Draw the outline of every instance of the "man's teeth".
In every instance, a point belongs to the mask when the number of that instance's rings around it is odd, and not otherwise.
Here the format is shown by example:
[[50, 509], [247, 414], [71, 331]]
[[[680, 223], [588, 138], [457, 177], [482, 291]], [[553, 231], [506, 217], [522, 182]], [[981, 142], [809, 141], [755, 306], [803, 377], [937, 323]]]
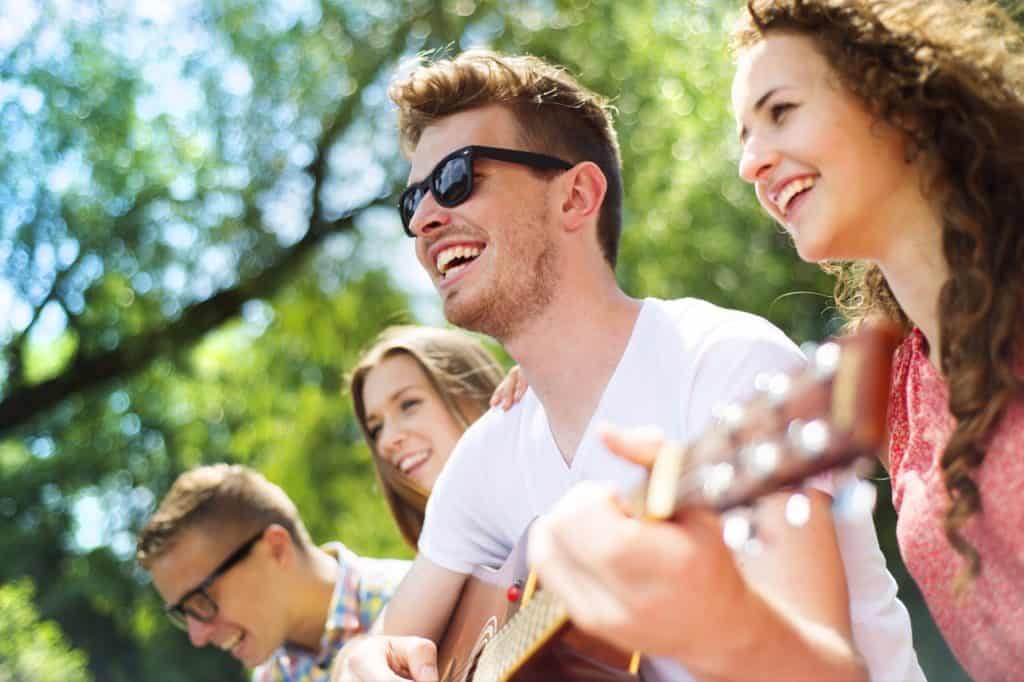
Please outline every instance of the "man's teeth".
[[399, 470], [403, 473], [407, 473], [412, 469], [424, 461], [429, 457], [429, 452], [425, 450], [419, 452], [413, 453], [402, 458], [398, 463]]
[[805, 177], [791, 182], [786, 185], [779, 194], [776, 203], [782, 213], [785, 214], [788, 208], [790, 201], [800, 192], [813, 187], [816, 181], [814, 177]]
[[449, 271], [449, 266], [455, 259], [472, 259], [477, 257], [481, 252], [480, 247], [466, 246], [456, 246], [444, 250], [439, 253], [436, 258], [436, 265], [437, 269], [443, 276], [447, 276], [451, 273], [464, 266], [465, 263], [453, 267]]
[[239, 631], [235, 636], [219, 644], [220, 648], [225, 651], [229, 652], [236, 646], [244, 639], [244, 632]]

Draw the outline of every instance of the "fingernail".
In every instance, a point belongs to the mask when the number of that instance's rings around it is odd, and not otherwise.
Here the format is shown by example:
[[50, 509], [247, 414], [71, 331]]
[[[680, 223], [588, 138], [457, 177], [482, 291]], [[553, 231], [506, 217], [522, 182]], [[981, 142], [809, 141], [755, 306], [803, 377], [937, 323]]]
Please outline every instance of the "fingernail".
[[418, 679], [424, 682], [431, 682], [438, 679], [436, 666], [427, 664], [427, 665], [420, 666], [419, 670]]

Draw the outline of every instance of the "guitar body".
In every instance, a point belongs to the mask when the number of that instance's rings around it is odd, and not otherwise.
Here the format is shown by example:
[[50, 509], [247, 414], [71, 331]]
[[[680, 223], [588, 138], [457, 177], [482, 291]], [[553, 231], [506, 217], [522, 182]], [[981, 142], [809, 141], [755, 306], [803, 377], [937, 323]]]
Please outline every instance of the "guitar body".
[[[439, 647], [438, 656], [441, 682], [545, 682], [553, 680], [608, 682], [635, 682], [640, 678], [628, 671], [631, 655], [586, 635], [568, 623], [556, 624], [553, 635], [538, 637], [536, 628], [522, 628], [523, 622], [516, 623], [523, 636], [502, 640], [498, 632], [508, 635], [507, 623], [520, 611], [520, 605], [529, 595], [516, 601], [509, 600], [509, 588], [515, 585], [522, 595], [530, 574], [526, 561], [526, 532], [501, 569], [478, 567], [468, 578]], [[492, 668], [477, 665], [480, 655], [489, 647], [488, 655], [500, 657], [504, 648], [510, 657], [528, 659], [513, 672], [494, 672]], [[529, 607], [520, 615], [530, 618]], [[544, 611], [537, 611], [538, 618], [546, 618]], [[522, 654], [535, 647], [535, 651], [526, 657]], [[542, 629], [548, 622], [537, 622]]]

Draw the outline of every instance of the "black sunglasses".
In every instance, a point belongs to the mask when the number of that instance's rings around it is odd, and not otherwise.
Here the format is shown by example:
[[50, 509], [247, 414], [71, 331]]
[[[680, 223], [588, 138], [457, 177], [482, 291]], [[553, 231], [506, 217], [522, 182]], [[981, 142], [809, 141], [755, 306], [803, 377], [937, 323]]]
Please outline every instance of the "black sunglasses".
[[448, 208], [454, 207], [469, 199], [473, 189], [473, 163], [475, 158], [484, 158], [523, 165], [538, 169], [553, 170], [569, 170], [573, 165], [556, 157], [525, 151], [474, 145], [461, 148], [444, 157], [424, 180], [409, 186], [403, 191], [398, 204], [404, 230], [409, 237], [415, 237], [410, 228], [412, 217], [428, 191], [432, 194], [439, 205]]
[[230, 555], [198, 585], [187, 593], [176, 603], [165, 607], [165, 612], [174, 625], [184, 630], [188, 630], [187, 618], [191, 617], [201, 622], [208, 623], [212, 622], [218, 613], [218, 606], [207, 590], [214, 581], [224, 574], [248, 555], [253, 547], [263, 536], [266, 528], [248, 540]]

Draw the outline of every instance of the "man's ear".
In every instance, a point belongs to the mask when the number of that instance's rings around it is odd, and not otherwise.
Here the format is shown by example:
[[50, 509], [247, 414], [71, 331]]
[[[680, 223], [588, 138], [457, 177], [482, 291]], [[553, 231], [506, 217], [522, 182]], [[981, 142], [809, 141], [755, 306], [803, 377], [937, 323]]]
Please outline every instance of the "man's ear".
[[266, 543], [271, 556], [276, 562], [285, 565], [294, 560], [295, 551], [296, 549], [292, 538], [289, 532], [282, 526], [276, 523], [268, 526], [264, 533], [263, 539]]
[[598, 217], [607, 191], [607, 179], [598, 165], [584, 160], [565, 173], [565, 189], [561, 209], [564, 227], [569, 231], [576, 231]]

